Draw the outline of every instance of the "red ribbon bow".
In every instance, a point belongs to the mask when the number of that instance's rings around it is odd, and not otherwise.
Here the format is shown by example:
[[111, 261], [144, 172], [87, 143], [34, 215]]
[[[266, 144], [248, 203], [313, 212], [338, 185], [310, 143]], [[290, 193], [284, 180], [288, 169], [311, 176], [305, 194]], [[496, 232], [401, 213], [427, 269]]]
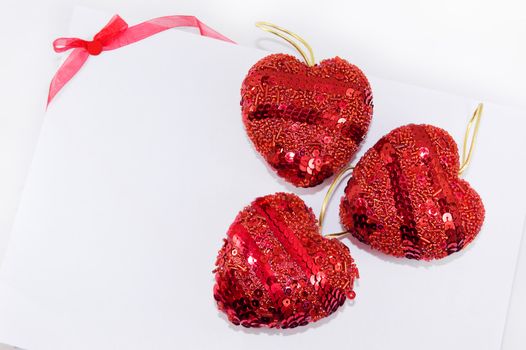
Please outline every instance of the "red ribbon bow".
[[91, 41], [87, 41], [79, 38], [62, 38], [56, 39], [53, 43], [54, 50], [58, 53], [73, 49], [73, 50], [58, 70], [52, 80], [50, 85], [47, 104], [49, 104], [55, 96], [80, 69], [86, 61], [90, 55], [96, 56], [102, 52], [119, 48], [131, 44], [168, 29], [183, 26], [197, 27], [201, 35], [233, 43], [233, 41], [210, 28], [193, 16], [168, 16], [156, 18], [136, 25], [131, 27], [119, 16], [115, 15], [104, 28], [95, 35]]

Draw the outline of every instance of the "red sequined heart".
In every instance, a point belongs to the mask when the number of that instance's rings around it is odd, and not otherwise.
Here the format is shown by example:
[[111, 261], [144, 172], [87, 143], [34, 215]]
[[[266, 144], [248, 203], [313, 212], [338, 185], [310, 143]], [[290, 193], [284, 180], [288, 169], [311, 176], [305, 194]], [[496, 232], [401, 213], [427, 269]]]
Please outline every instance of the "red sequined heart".
[[354, 169], [353, 174], [347, 185], [340, 207], [340, 216], [344, 227], [358, 239], [376, 249], [393, 256], [428, 260], [442, 258], [460, 250], [472, 241], [480, 230], [484, 219], [485, 211], [480, 197], [467, 182], [459, 178], [459, 157], [456, 143], [446, 131], [430, 125], [407, 125], [394, 130], [382, 138], [363, 156]]
[[355, 153], [366, 133], [372, 116], [372, 95], [370, 86], [365, 76], [357, 67], [338, 57], [324, 60], [311, 68], [291, 55], [273, 54], [262, 59], [251, 68], [242, 85], [241, 93], [242, 97], [241, 101], [243, 120], [248, 134], [257, 149], [280, 176], [298, 187], [311, 187], [321, 183], [325, 179], [345, 166]]
[[324, 238], [320, 235], [317, 221], [312, 211], [300, 198], [293, 194], [279, 193], [259, 198], [239, 213], [229, 230], [216, 262], [214, 296], [220, 310], [226, 313], [232, 323], [249, 327], [292, 328], [314, 322], [335, 312], [344, 302], [347, 297], [353, 299], [355, 295], [353, 289], [354, 280], [358, 277], [358, 271], [347, 247], [338, 240]]

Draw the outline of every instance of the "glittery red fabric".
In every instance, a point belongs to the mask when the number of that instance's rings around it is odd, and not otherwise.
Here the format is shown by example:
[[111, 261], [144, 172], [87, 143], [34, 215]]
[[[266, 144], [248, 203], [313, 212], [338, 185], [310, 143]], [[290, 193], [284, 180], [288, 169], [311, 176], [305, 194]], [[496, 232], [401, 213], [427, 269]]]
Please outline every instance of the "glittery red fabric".
[[252, 204], [240, 212], [229, 229], [223, 246], [219, 252], [216, 262], [214, 296], [220, 309], [225, 313], [233, 324], [249, 327], [292, 328], [316, 321], [333, 313], [342, 305], [347, 298], [353, 299], [355, 295], [353, 288], [354, 281], [358, 276], [358, 271], [347, 247], [338, 240], [323, 238], [319, 232], [317, 221], [312, 211], [300, 198], [293, 194], [278, 193], [256, 199]]
[[338, 57], [322, 61], [313, 67], [309, 67], [291, 55], [273, 54], [262, 59], [251, 68], [242, 85], [241, 93], [242, 97], [241, 103], [243, 119], [248, 135], [258, 151], [277, 172], [277, 174], [298, 187], [311, 187], [319, 184], [349, 163], [366, 133], [371, 119], [373, 110], [371, 89], [366, 77], [357, 67]]
[[377, 142], [358, 162], [348, 183], [340, 207], [340, 217], [345, 228], [351, 232], [354, 237], [376, 249], [393, 256], [428, 260], [442, 258], [460, 250], [472, 241], [480, 230], [484, 219], [485, 211], [481, 199], [468, 183], [458, 177], [459, 165], [459, 157], [456, 143], [446, 131], [430, 125], [407, 125], [393, 130]]

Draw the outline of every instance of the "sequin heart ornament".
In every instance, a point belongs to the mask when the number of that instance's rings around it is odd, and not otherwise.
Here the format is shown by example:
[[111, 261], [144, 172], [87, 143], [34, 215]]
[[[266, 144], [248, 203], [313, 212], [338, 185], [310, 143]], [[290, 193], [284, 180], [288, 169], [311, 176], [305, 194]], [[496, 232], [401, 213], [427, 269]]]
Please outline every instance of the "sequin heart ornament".
[[[359, 68], [339, 57], [324, 60], [316, 65], [311, 47], [301, 38], [295, 34], [272, 24], [259, 22], [258, 26], [288, 41], [300, 52], [306, 63], [302, 62], [293, 56], [284, 54], [273, 54], [265, 57], [252, 66], [242, 84], [241, 93], [242, 118], [248, 135], [257, 150], [277, 173], [281, 177], [298, 187], [309, 187], [316, 186], [348, 164], [367, 132], [372, 117], [373, 109], [371, 88], [366, 77]], [[304, 45], [310, 51], [308, 56], [291, 37]]]
[[329, 239], [322, 237], [318, 223], [312, 211], [300, 198], [293, 194], [278, 193], [258, 198], [240, 212], [229, 229], [223, 246], [220, 250], [216, 261], [215, 276], [214, 297], [220, 310], [224, 312], [232, 323], [246, 327], [292, 328], [314, 322], [331, 314], [344, 304], [346, 299], [354, 299], [355, 293], [353, 287], [358, 271], [347, 246], [335, 239]]
[[[342, 224], [354, 237], [375, 249], [392, 256], [428, 260], [443, 258], [464, 248], [474, 239], [480, 230], [484, 220], [485, 210], [481, 199], [475, 190], [464, 180], [459, 177], [469, 164], [482, 111], [481, 103], [471, 119], [466, 132], [461, 163], [455, 141], [445, 130], [429, 125], [406, 125], [393, 130], [378, 141], [358, 162], [346, 187], [344, 196], [341, 201], [340, 214]], [[471, 130], [473, 130], [469, 151], [466, 150]]]

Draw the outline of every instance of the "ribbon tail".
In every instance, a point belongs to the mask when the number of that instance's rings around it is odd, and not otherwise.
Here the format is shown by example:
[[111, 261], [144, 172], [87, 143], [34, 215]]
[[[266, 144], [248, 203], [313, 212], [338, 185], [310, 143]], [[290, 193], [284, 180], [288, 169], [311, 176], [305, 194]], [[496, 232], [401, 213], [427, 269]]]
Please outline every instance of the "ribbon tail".
[[196, 22], [196, 26], [197, 26], [199, 30], [201, 35], [204, 36], [224, 41], [229, 42], [235, 44], [235, 42], [216, 31], [205, 24], [196, 18], [197, 17], [189, 16], [192, 17]]
[[85, 49], [81, 48], [76, 48], [71, 53], [60, 67], [51, 81], [48, 94], [47, 107], [56, 95], [71, 79], [80, 69], [86, 61], [89, 55], [89, 54]]
[[181, 27], [193, 27], [197, 28], [202, 36], [208, 37], [232, 43], [236, 43], [206, 25], [194, 16], [178, 15], [174, 15], [170, 16], [159, 17], [130, 27], [125, 31], [114, 39], [114, 41], [107, 44], [104, 48], [106, 50], [112, 50], [131, 44], [149, 37], [156, 34], [172, 28]]
[[176, 15], [172, 16], [158, 17], [150, 22], [163, 26], [169, 27], [178, 27], [183, 26], [194, 27], [198, 29], [201, 36], [209, 37], [212, 38], [232, 43], [236, 43], [235, 42], [219, 33], [202, 22], [198, 18], [194, 16], [184, 15]]

